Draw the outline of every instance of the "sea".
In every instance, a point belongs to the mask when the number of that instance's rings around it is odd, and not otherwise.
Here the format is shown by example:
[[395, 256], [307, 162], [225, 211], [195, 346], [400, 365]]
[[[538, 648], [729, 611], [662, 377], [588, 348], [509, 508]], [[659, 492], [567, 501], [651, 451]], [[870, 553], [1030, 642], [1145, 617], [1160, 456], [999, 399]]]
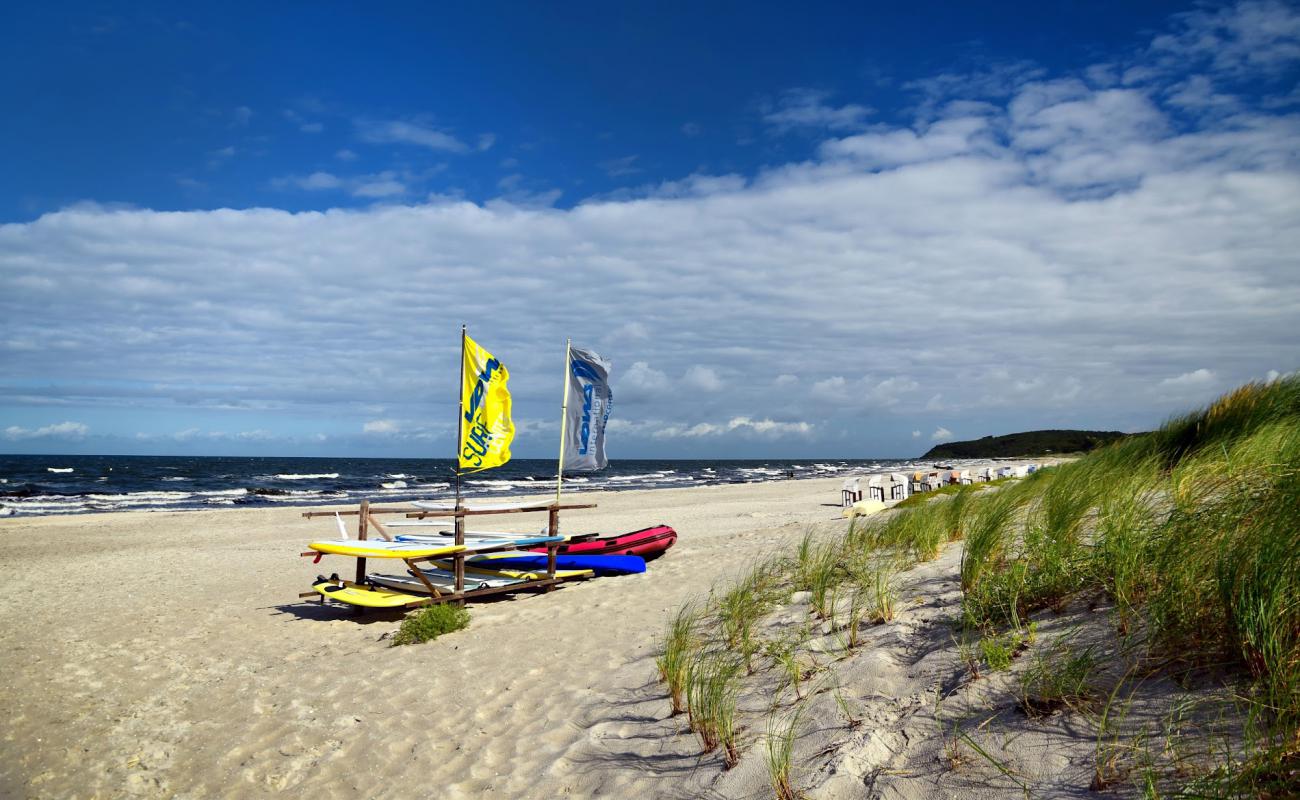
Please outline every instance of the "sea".
[[[387, 502], [454, 498], [454, 475], [452, 459], [209, 457], [0, 455], [0, 516], [74, 514], [128, 510], [187, 510], [236, 507], [306, 506], [355, 502], [365, 498]], [[894, 459], [833, 460], [616, 460], [602, 471], [565, 476], [565, 495], [592, 491], [656, 489], [830, 477], [926, 466], [916, 462]], [[462, 495], [471, 498], [540, 493], [555, 490], [555, 460], [516, 459], [491, 471], [462, 476]]]

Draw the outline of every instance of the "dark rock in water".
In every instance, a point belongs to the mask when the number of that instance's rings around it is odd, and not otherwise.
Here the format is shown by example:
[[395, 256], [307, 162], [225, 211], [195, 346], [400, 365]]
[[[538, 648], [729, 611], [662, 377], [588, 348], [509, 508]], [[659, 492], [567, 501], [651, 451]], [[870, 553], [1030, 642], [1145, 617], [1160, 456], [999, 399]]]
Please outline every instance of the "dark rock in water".
[[257, 487], [248, 490], [250, 494], [266, 496], [283, 496], [289, 494], [288, 490], [273, 488], [268, 488]]

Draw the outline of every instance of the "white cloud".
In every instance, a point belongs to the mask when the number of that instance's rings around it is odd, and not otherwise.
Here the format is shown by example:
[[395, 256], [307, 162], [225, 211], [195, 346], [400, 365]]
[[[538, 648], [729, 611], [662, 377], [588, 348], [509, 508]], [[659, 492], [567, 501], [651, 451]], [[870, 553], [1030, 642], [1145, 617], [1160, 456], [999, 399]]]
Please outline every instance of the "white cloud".
[[940, 426], [930, 436], [931, 441], [942, 441], [951, 439], [953, 435], [952, 431]]
[[825, 91], [803, 88], [787, 90], [775, 100], [766, 104], [763, 109], [763, 119], [776, 130], [782, 132], [804, 129], [842, 131], [861, 128], [872, 110], [859, 104], [848, 104], [841, 106], [834, 106], [827, 103], [831, 93]]
[[496, 135], [492, 133], [483, 133], [478, 136], [477, 143], [477, 149], [481, 152], [489, 150], [495, 143], [497, 139]]
[[922, 436], [922, 432], [919, 430], [913, 430], [911, 434], [913, 438], [919, 438]]
[[4, 437], [12, 441], [35, 439], [82, 439], [89, 433], [90, 428], [81, 422], [65, 421], [65, 422], [48, 425], [33, 430], [17, 426], [9, 426], [4, 431]]
[[814, 426], [807, 422], [785, 422], [768, 419], [755, 420], [747, 416], [733, 417], [725, 423], [699, 423], [692, 425], [670, 425], [659, 429], [652, 434], [654, 438], [667, 439], [716, 437], [731, 433], [738, 433], [758, 436], [765, 438], [779, 438], [789, 436], [806, 436], [813, 432]]
[[636, 361], [628, 369], [625, 374], [612, 376], [612, 383], [620, 390], [629, 390], [633, 399], [641, 397], [649, 397], [665, 393], [670, 389], [672, 384], [664, 372], [653, 368], [646, 361]]
[[395, 421], [387, 419], [381, 419], [368, 421], [363, 425], [363, 433], [387, 435], [399, 432], [400, 427]]
[[1217, 380], [1214, 372], [1208, 369], [1202, 368], [1160, 381], [1160, 387], [1177, 388], [1200, 388], [1213, 385]]
[[362, 178], [357, 182], [352, 190], [353, 196], [371, 198], [384, 198], [397, 196], [407, 193], [407, 186], [396, 178], [394, 173], [386, 172], [379, 175]]
[[717, 392], [723, 390], [723, 382], [713, 369], [699, 365], [692, 365], [683, 376], [682, 382], [685, 386], [707, 392]]
[[342, 148], [335, 152], [335, 158], [342, 161], [348, 162], [356, 160], [358, 156], [355, 152], [347, 148]]
[[410, 189], [405, 180], [419, 180], [413, 176], [393, 171], [365, 175], [339, 176], [328, 172], [318, 171], [305, 176], [285, 176], [272, 180], [272, 187], [279, 189], [296, 189], [304, 191], [345, 191], [354, 197], [369, 198], [389, 198], [405, 195]]
[[295, 188], [306, 191], [317, 191], [338, 189], [344, 185], [344, 181], [333, 173], [318, 171], [305, 176], [290, 176], [274, 179], [271, 184], [277, 188]]
[[470, 151], [470, 147], [452, 135], [424, 123], [400, 120], [358, 120], [356, 124], [358, 136], [362, 141], [374, 144], [408, 144], [427, 148], [435, 151], [460, 154]]

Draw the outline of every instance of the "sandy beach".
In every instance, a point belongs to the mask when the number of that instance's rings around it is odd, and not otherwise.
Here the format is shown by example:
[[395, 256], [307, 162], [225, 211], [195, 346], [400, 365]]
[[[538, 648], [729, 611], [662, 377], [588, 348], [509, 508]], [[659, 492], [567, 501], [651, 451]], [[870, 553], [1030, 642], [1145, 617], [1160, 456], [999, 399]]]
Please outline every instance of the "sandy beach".
[[[174, 513], [123, 513], [0, 520], [0, 563], [13, 578], [0, 589], [7, 620], [0, 638], [0, 700], [9, 711], [0, 766], [0, 794], [17, 797], [248, 796], [281, 793], [322, 797], [497, 796], [526, 797], [691, 794], [680, 759], [661, 752], [673, 742], [637, 737], [669, 711], [652, 664], [654, 640], [675, 607], [747, 567], [754, 557], [792, 546], [808, 525], [838, 519], [839, 480], [808, 480], [707, 488], [582, 494], [599, 508], [572, 512], [563, 522], [569, 531], [621, 531], [661, 522], [675, 526], [682, 538], [647, 574], [570, 584], [555, 592], [475, 605], [470, 629], [422, 646], [390, 648], [381, 637], [397, 629], [399, 614], [352, 615], [342, 607], [295, 599], [316, 574], [350, 567], [347, 559], [328, 558], [318, 566], [296, 556], [307, 540], [332, 536], [331, 520], [306, 520], [293, 508]], [[690, 753], [696, 745], [683, 729], [679, 749]]]

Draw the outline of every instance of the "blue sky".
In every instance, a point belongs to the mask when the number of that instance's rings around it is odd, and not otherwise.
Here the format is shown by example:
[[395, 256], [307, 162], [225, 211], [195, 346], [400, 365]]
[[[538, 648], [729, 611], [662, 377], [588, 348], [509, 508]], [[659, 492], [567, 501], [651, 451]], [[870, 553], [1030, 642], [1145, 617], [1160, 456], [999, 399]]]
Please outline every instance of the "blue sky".
[[547, 456], [554, 448], [558, 363], [566, 335], [603, 352], [616, 366], [611, 456], [907, 456], [940, 441], [1036, 427], [1144, 428], [1241, 382], [1295, 369], [1300, 315], [1298, 136], [1300, 15], [1291, 3], [870, 4], [866, 5], [661, 4], [382, 6], [132, 4], [125, 8], [55, 3], [7, 10], [0, 31], [0, 96], [10, 111], [0, 131], [0, 451], [437, 455], [450, 452], [455, 344], [460, 321], [513, 370], [521, 456]]

